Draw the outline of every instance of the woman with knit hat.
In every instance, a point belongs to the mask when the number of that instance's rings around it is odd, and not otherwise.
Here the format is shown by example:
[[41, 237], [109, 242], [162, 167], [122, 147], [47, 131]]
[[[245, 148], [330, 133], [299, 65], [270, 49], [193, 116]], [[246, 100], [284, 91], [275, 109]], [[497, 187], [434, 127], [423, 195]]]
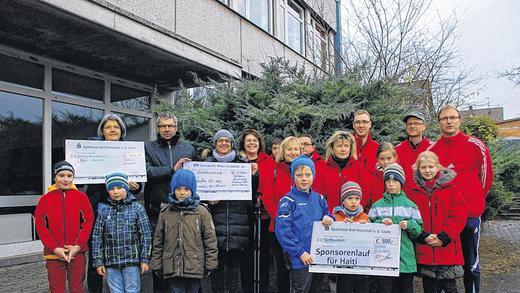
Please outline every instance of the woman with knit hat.
[[[212, 288], [214, 293], [225, 292], [239, 292], [241, 285], [240, 268], [242, 264], [243, 256], [244, 251], [249, 247], [251, 223], [253, 212], [253, 201], [235, 200], [228, 200], [224, 201], [210, 201], [209, 208], [211, 212], [215, 226], [218, 243], [218, 268], [213, 272], [211, 282]], [[214, 149], [211, 156], [206, 159], [207, 162], [232, 163], [248, 163], [248, 160], [241, 158], [234, 149], [236, 146], [235, 139], [229, 130], [221, 129], [214, 135], [213, 140]], [[251, 163], [252, 173], [252, 190], [254, 194], [257, 192], [258, 186], [257, 163]]]

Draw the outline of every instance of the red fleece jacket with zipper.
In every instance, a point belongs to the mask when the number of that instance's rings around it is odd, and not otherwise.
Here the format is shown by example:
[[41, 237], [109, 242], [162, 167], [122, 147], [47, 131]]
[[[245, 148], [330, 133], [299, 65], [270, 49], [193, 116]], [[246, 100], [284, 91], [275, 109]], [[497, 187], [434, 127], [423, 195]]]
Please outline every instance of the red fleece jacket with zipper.
[[54, 250], [65, 245], [80, 245], [82, 253], [89, 250], [87, 242], [91, 232], [94, 220], [93, 212], [90, 203], [86, 194], [75, 189], [66, 190], [57, 189], [51, 186], [46, 194], [41, 197], [35, 211], [35, 222], [37, 233], [44, 246], [44, 255], [52, 255]]
[[428, 149], [439, 156], [440, 163], [445, 167], [452, 169], [457, 173], [454, 183], [462, 190], [468, 209], [468, 217], [479, 217], [483, 214], [485, 207], [485, 199], [493, 183], [493, 170], [492, 163], [489, 151], [483, 142], [476, 138], [460, 132], [456, 135], [451, 137], [441, 136], [439, 140]]
[[379, 147], [379, 143], [372, 139], [370, 132], [365, 143], [366, 144], [362, 144], [362, 139], [355, 134], [354, 135], [356, 142], [357, 159], [361, 164], [364, 169], [369, 173], [376, 170], [376, 163], [378, 162], [376, 153]]

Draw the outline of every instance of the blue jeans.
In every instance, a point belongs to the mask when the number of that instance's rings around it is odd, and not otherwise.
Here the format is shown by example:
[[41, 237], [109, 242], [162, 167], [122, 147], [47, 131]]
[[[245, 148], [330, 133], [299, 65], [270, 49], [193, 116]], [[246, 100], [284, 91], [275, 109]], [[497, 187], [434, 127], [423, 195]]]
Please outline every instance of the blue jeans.
[[107, 268], [107, 280], [111, 293], [139, 293], [141, 285], [140, 266], [130, 266], [122, 269], [111, 268]]

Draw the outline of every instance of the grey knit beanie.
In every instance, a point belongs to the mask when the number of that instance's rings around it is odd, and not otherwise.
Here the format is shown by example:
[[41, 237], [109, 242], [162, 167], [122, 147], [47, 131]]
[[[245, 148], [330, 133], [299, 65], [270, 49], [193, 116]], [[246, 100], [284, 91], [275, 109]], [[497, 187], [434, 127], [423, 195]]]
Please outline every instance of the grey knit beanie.
[[230, 139], [232, 143], [232, 147], [236, 146], [235, 145], [235, 141], [233, 136], [230, 131], [229, 131], [225, 129], [220, 129], [222, 130], [217, 131], [214, 136], [213, 139], [213, 144], [215, 147], [217, 140], [224, 137]]

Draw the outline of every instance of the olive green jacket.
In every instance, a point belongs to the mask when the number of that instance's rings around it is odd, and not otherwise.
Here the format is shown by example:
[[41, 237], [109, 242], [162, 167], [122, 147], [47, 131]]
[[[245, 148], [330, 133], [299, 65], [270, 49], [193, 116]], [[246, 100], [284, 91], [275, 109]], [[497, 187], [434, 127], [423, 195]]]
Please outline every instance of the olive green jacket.
[[217, 240], [211, 215], [205, 207], [200, 205], [193, 210], [182, 210], [170, 205], [166, 205], [161, 209], [153, 241], [151, 268], [154, 271], [159, 271], [165, 279], [177, 277], [181, 277], [202, 279], [206, 273], [217, 268], [218, 262], [218, 257]]

